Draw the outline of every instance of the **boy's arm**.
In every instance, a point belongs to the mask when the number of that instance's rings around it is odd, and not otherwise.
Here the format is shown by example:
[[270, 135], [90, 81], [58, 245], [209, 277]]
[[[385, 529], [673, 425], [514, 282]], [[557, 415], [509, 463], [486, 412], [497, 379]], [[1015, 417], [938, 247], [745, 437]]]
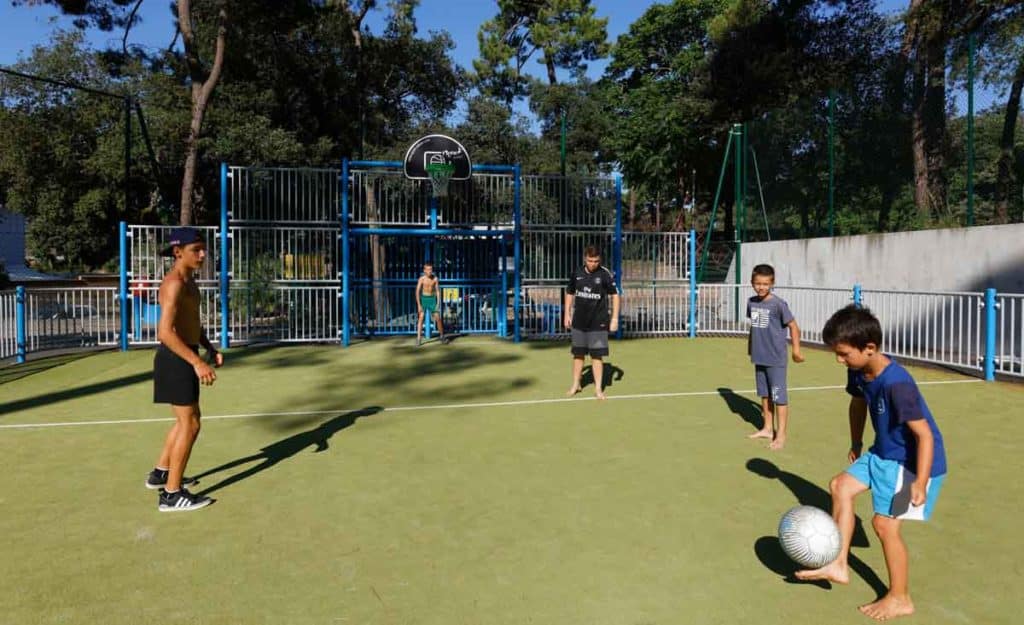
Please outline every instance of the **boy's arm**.
[[616, 332], [618, 328], [618, 324], [620, 307], [620, 296], [616, 293], [611, 295], [612, 305], [612, 314], [609, 326], [609, 330], [612, 332]]
[[934, 438], [928, 423], [924, 418], [906, 422], [917, 442], [916, 479], [911, 486], [911, 503], [916, 506], [922, 505], [926, 498], [926, 488], [931, 473], [934, 454]]
[[214, 364], [216, 367], [220, 367], [223, 363], [223, 354], [211, 343], [204, 329], [200, 329], [200, 344], [206, 351], [208, 355], [212, 355]]
[[800, 334], [800, 330], [795, 318], [788, 325], [790, 333], [792, 348], [792, 358], [795, 363], [800, 363], [805, 360], [801, 353]]
[[572, 314], [573, 310], [574, 294], [566, 292], [564, 299], [564, 325], [566, 329], [571, 329], [572, 325]]
[[850, 447], [850, 460], [851, 462], [861, 455], [863, 447], [863, 436], [866, 422], [867, 412], [867, 401], [862, 397], [853, 396], [850, 401], [848, 415], [849, 413], [849, 422], [851, 446]]

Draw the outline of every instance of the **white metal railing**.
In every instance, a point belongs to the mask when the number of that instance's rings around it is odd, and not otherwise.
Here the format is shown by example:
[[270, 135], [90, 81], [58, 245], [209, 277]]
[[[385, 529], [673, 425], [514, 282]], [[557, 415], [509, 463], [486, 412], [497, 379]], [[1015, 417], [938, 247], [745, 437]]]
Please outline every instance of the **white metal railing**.
[[73, 288], [34, 288], [25, 290], [25, 314], [26, 352], [82, 347], [116, 345], [120, 332], [120, 311], [116, 287], [77, 287]]
[[233, 282], [230, 291], [230, 331], [232, 344], [263, 342], [339, 342], [341, 329], [340, 286], [314, 285], [272, 284], [253, 289], [243, 282]]
[[620, 313], [620, 321], [624, 336], [683, 336], [689, 332], [689, 304], [690, 288], [688, 283], [659, 282], [655, 284], [623, 283]]
[[17, 353], [17, 293], [13, 291], [0, 292], [0, 359], [13, 358]]
[[[128, 238], [130, 265], [128, 269], [129, 278], [133, 281], [158, 284], [173, 263], [173, 259], [160, 256], [160, 252], [166, 247], [173, 226], [137, 225], [130, 225], [128, 229]], [[206, 246], [207, 255], [204, 263], [197, 275], [198, 279], [214, 280], [218, 277], [220, 249], [218, 242], [219, 228], [208, 226], [196, 227]]]
[[984, 350], [984, 294], [971, 292], [911, 292], [876, 290], [863, 290], [861, 303], [872, 311], [881, 322], [883, 333], [882, 350], [888, 354], [921, 361], [972, 369], [982, 369]]
[[[775, 287], [772, 292], [787, 303], [800, 329], [801, 341], [810, 343], [823, 344], [822, 329], [830, 317], [838, 310], [852, 303], [853, 298], [851, 289], [843, 289], [808, 287]], [[748, 296], [752, 296], [754, 291], [748, 286]]]
[[996, 372], [1013, 376], [1024, 377], [1024, 294], [998, 294], [996, 300], [997, 307], [994, 366]]
[[[158, 327], [161, 311], [158, 299], [159, 284], [149, 282], [142, 284], [135, 284], [129, 294], [128, 305], [130, 310], [129, 319], [129, 343], [135, 345], [154, 345], [158, 343]], [[200, 316], [201, 326], [205, 331], [210, 340], [216, 342], [220, 334], [220, 310], [219, 285], [215, 282], [204, 281], [199, 283], [200, 299]]]
[[337, 222], [340, 209], [340, 170], [331, 168], [282, 168], [242, 167], [234, 166], [229, 168], [228, 192], [232, 222], [265, 223], [299, 222], [312, 223]]
[[696, 330], [697, 334], [728, 335], [742, 335], [748, 333], [748, 326], [746, 320], [746, 301], [751, 293], [749, 284], [700, 284], [698, 288], [696, 300]]

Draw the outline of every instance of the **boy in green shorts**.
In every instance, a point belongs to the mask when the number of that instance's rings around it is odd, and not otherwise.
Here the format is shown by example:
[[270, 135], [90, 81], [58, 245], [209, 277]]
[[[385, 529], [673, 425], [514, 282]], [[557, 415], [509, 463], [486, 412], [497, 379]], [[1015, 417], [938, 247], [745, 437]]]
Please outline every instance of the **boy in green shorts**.
[[421, 345], [425, 313], [430, 314], [436, 324], [442, 343], [447, 343], [441, 318], [438, 309], [438, 302], [440, 291], [438, 278], [433, 272], [433, 264], [427, 261], [423, 268], [423, 273], [417, 281], [416, 290], [416, 300], [418, 313], [417, 330], [417, 346]]

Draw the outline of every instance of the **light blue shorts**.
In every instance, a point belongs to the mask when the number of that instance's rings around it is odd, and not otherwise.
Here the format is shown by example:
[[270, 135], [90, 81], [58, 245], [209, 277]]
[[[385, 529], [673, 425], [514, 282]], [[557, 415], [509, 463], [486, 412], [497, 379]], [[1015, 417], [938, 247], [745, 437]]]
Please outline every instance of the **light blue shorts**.
[[897, 461], [882, 458], [870, 452], [865, 452], [852, 464], [845, 471], [872, 490], [873, 511], [879, 515], [910, 520], [929, 520], [946, 475], [931, 477], [926, 487], [926, 499], [923, 506], [915, 506], [911, 504], [911, 485], [917, 477], [912, 471]]

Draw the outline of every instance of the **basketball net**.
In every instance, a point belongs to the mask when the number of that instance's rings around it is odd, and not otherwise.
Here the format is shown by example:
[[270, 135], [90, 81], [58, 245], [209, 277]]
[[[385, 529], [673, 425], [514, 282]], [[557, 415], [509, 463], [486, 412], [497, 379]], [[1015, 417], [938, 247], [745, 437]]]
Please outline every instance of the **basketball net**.
[[432, 187], [432, 196], [436, 198], [443, 197], [447, 197], [449, 182], [455, 171], [455, 165], [450, 163], [430, 163], [426, 165], [426, 171], [429, 177]]

